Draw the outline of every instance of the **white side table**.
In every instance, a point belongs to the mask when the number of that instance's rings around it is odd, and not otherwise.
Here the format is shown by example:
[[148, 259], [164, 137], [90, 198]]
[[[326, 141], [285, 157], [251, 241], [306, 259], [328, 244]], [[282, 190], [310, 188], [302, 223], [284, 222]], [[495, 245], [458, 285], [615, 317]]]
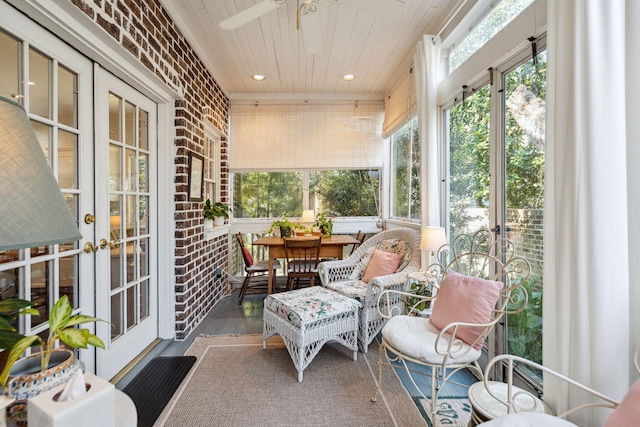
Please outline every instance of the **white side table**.
[[[469, 427], [475, 426], [503, 415], [507, 414], [507, 406], [502, 403], [492, 396], [488, 392], [483, 381], [479, 381], [470, 386], [468, 392], [468, 396], [472, 409], [472, 417], [469, 423]], [[515, 406], [517, 411], [527, 411], [545, 413], [551, 414], [549, 409], [542, 401], [532, 394], [512, 385], [512, 395], [520, 394], [515, 398]], [[499, 382], [489, 381], [488, 386], [495, 395], [505, 402], [507, 395], [507, 384]]]

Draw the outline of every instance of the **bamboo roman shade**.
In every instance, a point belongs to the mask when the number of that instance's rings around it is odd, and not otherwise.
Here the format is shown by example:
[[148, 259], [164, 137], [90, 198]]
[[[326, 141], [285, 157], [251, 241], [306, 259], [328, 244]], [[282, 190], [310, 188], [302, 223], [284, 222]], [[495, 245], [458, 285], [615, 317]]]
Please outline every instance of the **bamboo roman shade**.
[[390, 94], [385, 98], [384, 113], [384, 122], [382, 135], [384, 139], [388, 138], [405, 124], [415, 115], [417, 110], [415, 76], [410, 70], [398, 83], [392, 90]]
[[383, 162], [383, 140], [381, 136], [383, 112], [383, 103], [379, 101], [334, 103], [249, 103], [237, 101], [231, 103], [230, 114], [230, 171], [235, 172], [282, 170], [299, 170], [380, 168]]

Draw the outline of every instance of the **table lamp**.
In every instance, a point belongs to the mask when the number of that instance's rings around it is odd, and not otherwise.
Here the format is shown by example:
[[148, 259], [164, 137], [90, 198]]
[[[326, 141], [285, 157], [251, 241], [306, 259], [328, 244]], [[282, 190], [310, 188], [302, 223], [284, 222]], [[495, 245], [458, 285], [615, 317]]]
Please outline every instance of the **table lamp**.
[[430, 252], [427, 265], [429, 265], [433, 262], [432, 257], [434, 256], [434, 252], [438, 250], [442, 246], [447, 243], [445, 233], [444, 227], [435, 227], [427, 226], [423, 227], [420, 248], [422, 251], [426, 251]]
[[[302, 225], [304, 223], [306, 228], [310, 228], [315, 221], [315, 214], [313, 210], [303, 210], [301, 221]], [[304, 233], [307, 234], [307, 232]]]
[[78, 240], [82, 238], [75, 220], [60, 190], [55, 177], [48, 164], [34, 131], [24, 110], [20, 105], [8, 99], [0, 97], [0, 201], [0, 251], [64, 243]]

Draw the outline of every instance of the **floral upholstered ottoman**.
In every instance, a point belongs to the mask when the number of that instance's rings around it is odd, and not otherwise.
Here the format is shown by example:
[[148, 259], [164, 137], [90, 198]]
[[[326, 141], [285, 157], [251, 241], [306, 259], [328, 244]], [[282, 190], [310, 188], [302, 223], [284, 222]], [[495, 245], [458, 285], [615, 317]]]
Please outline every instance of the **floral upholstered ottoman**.
[[336, 341], [353, 351], [353, 361], [357, 360], [358, 309], [362, 306], [359, 302], [323, 287], [317, 286], [269, 295], [265, 300], [263, 316], [263, 348], [266, 349], [266, 340], [277, 333], [281, 336], [292, 358], [294, 365], [298, 372], [298, 382], [302, 381], [304, 370], [317, 354], [323, 345], [329, 341]]

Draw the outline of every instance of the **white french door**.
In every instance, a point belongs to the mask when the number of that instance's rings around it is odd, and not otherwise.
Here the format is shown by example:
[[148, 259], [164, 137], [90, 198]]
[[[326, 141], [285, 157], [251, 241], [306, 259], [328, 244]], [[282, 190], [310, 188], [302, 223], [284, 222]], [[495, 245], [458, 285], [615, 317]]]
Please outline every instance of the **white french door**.
[[156, 209], [157, 203], [155, 174], [150, 172], [156, 170], [157, 105], [139, 92], [107, 72], [95, 66], [96, 122], [96, 238], [96, 284], [97, 316], [110, 322], [97, 324], [97, 334], [105, 342], [106, 350], [97, 352], [97, 374], [109, 380], [158, 337], [157, 286], [157, 254]]

